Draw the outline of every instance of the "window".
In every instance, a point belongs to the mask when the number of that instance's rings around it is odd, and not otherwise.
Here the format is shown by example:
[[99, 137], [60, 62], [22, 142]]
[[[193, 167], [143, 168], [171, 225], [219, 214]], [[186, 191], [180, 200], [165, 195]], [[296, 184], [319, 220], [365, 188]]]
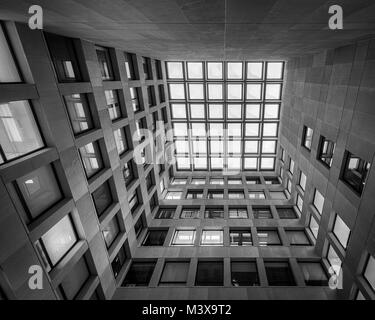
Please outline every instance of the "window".
[[128, 185], [133, 181], [134, 181], [135, 177], [134, 164], [133, 160], [130, 160], [124, 164], [123, 172], [123, 176], [125, 181], [125, 185], [129, 186]]
[[155, 266], [156, 263], [154, 261], [150, 262], [133, 262], [130, 268], [122, 285], [122, 286], [129, 287], [144, 286], [148, 286], [152, 276]]
[[163, 246], [164, 244], [164, 242], [168, 232], [168, 230], [149, 230], [143, 242], [143, 246]]
[[256, 262], [250, 261], [231, 261], [231, 279], [232, 285], [236, 287], [241, 286], [259, 286], [260, 284]]
[[143, 215], [144, 213], [138, 218], [138, 219], [134, 226], [135, 234], [136, 234], [136, 238], [140, 238], [139, 237], [142, 233], [142, 232], [145, 228], [145, 224]]
[[203, 79], [203, 63], [201, 62], [187, 62], [187, 78], [190, 79]]
[[208, 199], [223, 199], [224, 197], [224, 192], [222, 191], [208, 191]]
[[190, 246], [194, 245], [196, 232], [195, 230], [176, 230], [172, 239], [172, 241], [171, 245], [174, 246]]
[[201, 245], [214, 246], [219, 245], [217, 246], [222, 246], [223, 244], [223, 230], [203, 230], [202, 232]]
[[222, 178], [211, 178], [210, 180], [210, 184], [213, 185], [217, 184], [218, 185], [224, 185], [224, 179]]
[[361, 195], [366, 182], [366, 178], [370, 168], [370, 164], [364, 160], [354, 155], [347, 151], [345, 153], [342, 174], [341, 179], [348, 184], [348, 186], [358, 194]]
[[157, 106], [156, 105], [156, 99], [155, 90], [154, 86], [147, 86], [148, 102], [149, 107]]
[[189, 83], [188, 85], [189, 99], [192, 100], [203, 100], [204, 98], [204, 87], [202, 83]]
[[263, 191], [249, 191], [249, 193], [248, 194], [250, 199], [254, 199], [257, 200], [261, 199], [265, 199], [265, 195]]
[[69, 215], [68, 215], [63, 218], [55, 225], [41, 237], [37, 244], [37, 248], [48, 271], [49, 271], [61, 261], [61, 260], [70, 250], [78, 241], [76, 233], [73, 224]]
[[186, 105], [183, 103], [173, 103], [171, 104], [172, 118], [175, 119], [186, 119]]
[[109, 207], [113, 202], [110, 185], [109, 186], [108, 180], [107, 182], [103, 183], [99, 188], [92, 193], [92, 195], [94, 203], [97, 213], [98, 216], [102, 215]]
[[171, 179], [171, 184], [176, 185], [185, 185], [187, 183], [187, 179], [185, 178], [177, 178], [175, 177]]
[[74, 95], [64, 96], [64, 97], [73, 131], [75, 135], [88, 131], [94, 127], [93, 122], [91, 115], [90, 109], [86, 95], [82, 94], [72, 94]]
[[304, 277], [305, 283], [308, 286], [328, 286], [328, 277], [326, 272], [324, 268], [320, 262], [299, 262], [299, 265], [301, 269], [302, 273]]
[[173, 100], [180, 100], [185, 99], [185, 89], [184, 84], [180, 83], [170, 83], [169, 85], [169, 89], [170, 99]]
[[343, 246], [346, 250], [350, 235], [351, 232], [349, 228], [341, 218], [338, 214], [336, 214], [334, 223], [333, 230], [332, 231], [335, 236], [342, 246]]
[[220, 62], [208, 62], [207, 65], [207, 78], [211, 80], [214, 79], [223, 79], [223, 64]]
[[270, 198], [274, 200], [286, 200], [287, 198], [287, 197], [284, 191], [270, 191]]
[[158, 80], [162, 80], [163, 79], [163, 75], [161, 61], [159, 60], [155, 60], [155, 66], [157, 78]]
[[231, 228], [230, 233], [230, 245], [233, 246], [252, 246], [253, 244], [252, 240], [251, 231], [249, 230], [232, 230]]
[[161, 84], [159, 86], [158, 84], [159, 97], [160, 103], [164, 103], [166, 101], [165, 92], [164, 86], [165, 85]]
[[247, 177], [246, 179], [246, 183], [249, 184], [261, 184], [261, 182], [259, 178], [257, 178]]
[[175, 208], [160, 208], [155, 218], [158, 219], [172, 219], [175, 213]]
[[12, 83], [21, 82], [21, 80], [15, 60], [14, 60], [12, 51], [8, 43], [6, 35], [3, 29], [2, 25], [0, 25], [0, 54], [1, 58], [0, 63], [0, 83]]
[[199, 208], [183, 208], [180, 217], [182, 219], [195, 219], [200, 217], [200, 212]]
[[312, 139], [313, 133], [313, 129], [312, 129], [308, 127], [304, 126], [303, 131], [303, 135], [302, 144], [306, 149], [311, 150]]
[[46, 211], [62, 199], [63, 196], [53, 168], [50, 164], [49, 166], [41, 167], [16, 180], [16, 186], [24, 202], [27, 216], [25, 216], [26, 222], [29, 222], [37, 217]]
[[243, 88], [242, 84], [232, 83], [227, 83], [227, 100], [242, 100], [243, 98]]
[[299, 180], [299, 185], [303, 191], [305, 191], [306, 185], [306, 176], [301, 170]]
[[165, 197], [165, 199], [170, 200], [172, 200], [181, 199], [182, 193], [181, 191], [171, 191], [167, 192], [167, 193]]
[[125, 60], [125, 67], [127, 78], [130, 80], [138, 80], [139, 78], [137, 67], [137, 59], [135, 54], [127, 53], [124, 54]]
[[327, 259], [337, 275], [340, 272], [338, 268], [339, 266], [341, 269], [342, 262], [332, 245], [329, 245], [327, 255]]
[[153, 171], [152, 169], [148, 175], [147, 174], [146, 180], [146, 184], [147, 190], [153, 189], [152, 188], [154, 185], [155, 187], [155, 180]]
[[139, 88], [132, 87], [130, 90], [131, 101], [133, 110], [135, 113], [141, 111], [142, 109], [142, 107], [140, 97], [142, 96], [141, 91], [141, 89]]
[[131, 210], [132, 213], [135, 213], [140, 203], [139, 200], [138, 193], [138, 189], [136, 189], [136, 190], [128, 194], [128, 200], [129, 206]]
[[261, 80], [263, 77], [263, 62], [247, 62], [247, 76], [246, 78], [250, 80]]
[[192, 184], [196, 185], [200, 185], [205, 184], [206, 181], [205, 178], [192, 178], [191, 183]]
[[292, 271], [288, 262], [271, 262], [266, 261], [265, 264], [265, 268], [269, 286], [294, 286], [295, 282], [294, 277]]
[[44, 33], [45, 37], [51, 56], [56, 74], [59, 82], [69, 82], [82, 81], [82, 79], [77, 57], [74, 43], [72, 39], [53, 34], [48, 33]]
[[318, 156], [318, 160], [319, 160], [324, 164], [329, 167], [331, 167], [336, 144], [332, 141], [325, 138], [326, 137], [321, 136], [319, 144]]
[[6, 103], [0, 103], [0, 163], [12, 160], [42, 148], [44, 144], [41, 136], [30, 105], [28, 101], [13, 101]]
[[265, 180], [265, 184], [270, 185], [276, 185], [280, 184], [280, 182], [278, 178], [276, 177], [266, 177], [264, 178]]
[[145, 80], [152, 80], [153, 78], [152, 72], [151, 59], [147, 57], [142, 57], [143, 67], [144, 74], [145, 76]]
[[244, 218], [244, 219], [248, 218], [247, 209], [245, 208], [229, 208], [229, 218]]
[[313, 202], [313, 204], [315, 208], [321, 216], [323, 210], [324, 202], [324, 198], [320, 192], [316, 189], [315, 190]]
[[224, 276], [224, 268], [223, 261], [198, 261], [197, 268], [196, 278], [195, 283], [196, 286], [223, 286]]
[[100, 171], [103, 167], [103, 164], [101, 155], [98, 142], [95, 141], [86, 145], [83, 147], [79, 148], [80, 153], [86, 174], [87, 178], [90, 178]]
[[260, 246], [281, 245], [281, 241], [277, 230], [276, 229], [274, 230], [258, 229], [257, 232], [259, 243]]
[[296, 203], [298, 209], [302, 214], [303, 206], [303, 200], [301, 196], [299, 195], [301, 194], [297, 194], [297, 198]]
[[311, 245], [310, 241], [304, 230], [285, 230], [286, 235], [289, 241], [290, 245], [302, 245], [307, 246]]
[[111, 61], [109, 50], [106, 48], [100, 47], [96, 47], [96, 49], [101, 75], [103, 81], [114, 80], [114, 78]]
[[293, 176], [294, 170], [295, 162], [290, 158], [289, 167], [289, 171]]
[[86, 261], [85, 257], [82, 257], [73, 267], [65, 277], [59, 286], [59, 291], [63, 299], [67, 300], [71, 300], [75, 299], [91, 275], [89, 268]]
[[121, 110], [119, 102], [118, 94], [117, 90], [105, 90], [106, 103], [110, 118], [112, 121], [121, 118], [122, 116]]
[[159, 205], [158, 200], [157, 192], [156, 190], [149, 201], [150, 209], [152, 213], [157, 207]]
[[276, 209], [278, 213], [280, 219], [297, 219], [298, 217], [294, 209], [291, 207], [287, 208], [289, 207], [283, 208], [285, 207], [277, 207]]
[[289, 195], [290, 196], [292, 192], [292, 183], [290, 179], [287, 179], [287, 192]]
[[260, 100], [262, 95], [262, 84], [252, 83], [248, 83], [246, 86], [246, 100]]
[[279, 100], [281, 99], [282, 85], [279, 83], [267, 83], [265, 87], [265, 99], [268, 100]]
[[283, 62], [267, 62], [267, 69], [266, 78], [268, 79], [279, 80], [283, 78], [283, 74], [284, 64]]
[[120, 156], [129, 150], [129, 149], [125, 133], [125, 128], [121, 128], [114, 131], [114, 135], [116, 146], [118, 153]]
[[374, 257], [370, 255], [367, 262], [363, 275], [364, 277], [372, 288], [374, 291], [375, 289], [375, 261]]
[[205, 105], [203, 104], [193, 103], [195, 104], [190, 104], [190, 118], [193, 119], [204, 119], [205, 117]]
[[107, 225], [103, 228], [102, 232], [107, 248], [110, 248], [112, 244], [120, 232], [120, 228], [117, 216], [116, 214]]
[[315, 238], [316, 240], [317, 238], [319, 229], [319, 225], [315, 218], [312, 216], [310, 216], [309, 227], [310, 230]]
[[166, 63], [167, 67], [167, 75], [168, 79], [183, 79], [184, 77], [183, 66], [182, 62], [168, 62]]
[[121, 271], [121, 270], [125, 263], [128, 258], [127, 249], [126, 251], [125, 244], [124, 244], [115, 257], [111, 264], [111, 265], [115, 278], [117, 278]]
[[230, 80], [241, 80], [243, 77], [243, 66], [242, 62], [227, 62], [227, 79]]
[[268, 207], [253, 207], [253, 212], [255, 220], [256, 219], [272, 219], [273, 217], [271, 211], [272, 210]]
[[242, 117], [242, 105], [240, 104], [228, 104], [227, 107], [227, 118], [230, 119], [241, 119]]
[[228, 194], [229, 199], [242, 199], [246, 198], [244, 196], [244, 192], [242, 191], [229, 191]]
[[160, 280], [159, 285], [166, 286], [181, 285], [185, 285], [187, 284], [188, 274], [190, 263], [188, 262], [182, 262], [166, 261], [163, 270]]
[[187, 193], [186, 199], [202, 199], [203, 197], [203, 191], [201, 190], [189, 190]]
[[204, 213], [204, 218], [209, 219], [215, 219], [224, 218], [224, 210], [220, 208], [206, 208], [205, 212]]

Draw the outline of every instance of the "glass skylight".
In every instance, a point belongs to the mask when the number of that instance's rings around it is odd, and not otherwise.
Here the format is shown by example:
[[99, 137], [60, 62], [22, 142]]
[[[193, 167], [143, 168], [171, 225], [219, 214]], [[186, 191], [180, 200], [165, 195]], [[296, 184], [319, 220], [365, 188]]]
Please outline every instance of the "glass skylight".
[[229, 170], [274, 170], [278, 138], [284, 71], [284, 63], [277, 61], [266, 62], [260, 61], [233, 61], [227, 62], [215, 61], [203, 62], [199, 61], [189, 62], [174, 62], [166, 62], [171, 113], [174, 135], [176, 157], [178, 170], [221, 170], [225, 168]]

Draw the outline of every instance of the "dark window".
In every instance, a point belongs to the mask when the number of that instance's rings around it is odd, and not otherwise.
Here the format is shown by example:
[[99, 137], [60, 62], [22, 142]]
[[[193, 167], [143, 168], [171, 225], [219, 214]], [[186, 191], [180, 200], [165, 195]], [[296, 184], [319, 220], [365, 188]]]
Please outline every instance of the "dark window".
[[163, 246], [164, 242], [168, 232], [168, 230], [149, 230], [143, 242], [143, 246]]
[[141, 90], [142, 89], [133, 87], [134, 88], [130, 88], [130, 92], [132, 104], [132, 107], [134, 112], [138, 112], [142, 110], [141, 95], [142, 97]]
[[87, 98], [85, 94], [72, 94], [74, 95], [64, 96], [64, 97], [73, 131], [75, 135], [85, 132], [93, 128], [93, 123], [90, 109]]
[[117, 216], [116, 214], [111, 221], [103, 228], [102, 232], [107, 248], [110, 248], [113, 243], [116, 239], [120, 232], [120, 228]]
[[164, 86], [165, 85], [162, 84], [158, 85], [159, 95], [160, 104], [161, 103], [162, 103], [166, 101], [165, 96], [165, 91]]
[[123, 173], [124, 178], [125, 182], [125, 185], [129, 185], [135, 178], [134, 169], [134, 164], [133, 160], [130, 160], [124, 164]]
[[278, 178], [276, 177], [265, 177], [264, 180], [265, 178], [265, 183], [268, 184], [280, 184], [280, 182]]
[[129, 206], [133, 215], [134, 211], [135, 212], [139, 205], [138, 190], [136, 190], [134, 191], [128, 195], [128, 200]]
[[155, 90], [154, 86], [149, 86], [147, 87], [148, 99], [149, 107], [155, 106], [156, 105], [156, 101]]
[[67, 38], [53, 34], [45, 33], [45, 36], [49, 49], [56, 73], [59, 82], [71, 82], [82, 81], [81, 73], [78, 62], [75, 48], [73, 40], [69, 38]]
[[250, 230], [235, 230], [231, 229], [230, 232], [230, 245], [233, 246], [249, 246], [253, 245], [252, 239], [251, 232]]
[[200, 214], [200, 209], [198, 208], [183, 208], [180, 217], [182, 219], [194, 219], [199, 218]]
[[123, 286], [131, 287], [136, 286], [148, 286], [154, 270], [155, 266], [155, 262], [133, 262], [130, 268], [122, 285]]
[[313, 133], [313, 129], [310, 128], [306, 126], [304, 126], [303, 131], [303, 135], [302, 144], [306, 149], [311, 150], [312, 139]]
[[288, 262], [265, 262], [265, 267], [269, 286], [294, 286], [295, 282], [293, 274], [290, 268], [290, 266]]
[[244, 261], [231, 261], [231, 279], [232, 285], [237, 287], [240, 286], [259, 286], [260, 284], [257, 268], [256, 262]]
[[161, 61], [159, 60], [155, 60], [156, 73], [157, 77], [158, 80], [162, 80], [163, 78], [162, 68]]
[[297, 219], [298, 217], [295, 211], [292, 207], [288, 208], [280, 207], [276, 207], [277, 211], [280, 218], [281, 219]]
[[127, 76], [129, 80], [137, 80], [139, 79], [138, 72], [137, 63], [137, 59], [135, 54], [127, 53], [124, 54], [125, 58], [125, 67]]
[[310, 241], [305, 231], [303, 230], [287, 230], [285, 231], [287, 238], [288, 238], [291, 245], [302, 245], [307, 246], [311, 245]]
[[102, 80], [106, 81], [109, 80], [114, 80], [113, 70], [112, 67], [110, 55], [109, 50], [106, 48], [100, 47], [96, 47], [97, 57], [98, 57], [99, 67], [101, 72]]
[[147, 174], [146, 180], [146, 184], [147, 190], [150, 190], [155, 184], [154, 180], [155, 182], [153, 171], [152, 169], [148, 175]]
[[187, 194], [186, 199], [199, 199], [203, 198], [203, 191], [201, 190], [194, 190], [196, 191], [190, 190]]
[[163, 272], [160, 281], [159, 285], [186, 285], [187, 281], [189, 268], [190, 264], [189, 262], [172, 262], [166, 261], [164, 267]]
[[259, 178], [251, 177], [247, 177], [246, 180], [247, 184], [261, 184], [261, 182]]
[[169, 208], [160, 208], [156, 216], [156, 219], [172, 219], [175, 213], [175, 209]]
[[345, 153], [342, 174], [341, 178], [345, 182], [356, 192], [361, 195], [366, 182], [366, 178], [368, 174], [370, 167], [370, 163], [369, 163], [354, 155], [347, 151]]
[[328, 286], [328, 277], [326, 272], [324, 268], [320, 262], [299, 262], [303, 276], [304, 276], [305, 284], [308, 286]]
[[222, 261], [199, 261], [197, 267], [197, 271], [195, 284], [198, 286], [223, 286], [224, 267]]
[[87, 178], [90, 178], [100, 171], [103, 167], [103, 163], [102, 156], [100, 150], [99, 144], [96, 140], [80, 148], [79, 149], [82, 160]]
[[[158, 114], [157, 112], [153, 112], [152, 115], [152, 131], [156, 132], [155, 131], [157, 130]], [[156, 146], [156, 143], [155, 144]]]
[[331, 167], [334, 153], [335, 149], [335, 143], [332, 141], [326, 139], [325, 137], [321, 136], [319, 144], [318, 159], [319, 160], [325, 164], [326, 166]]
[[273, 217], [271, 211], [269, 207], [253, 207], [253, 212], [255, 220], [256, 219], [272, 219]]
[[280, 245], [281, 245], [281, 242], [277, 229], [271, 229], [273, 230], [265, 229], [258, 229], [257, 233], [260, 247], [261, 246]]
[[141, 215], [137, 221], [134, 226], [136, 237], [138, 238], [142, 232], [145, 227], [143, 219], [143, 215], [142, 217]]
[[151, 198], [150, 201], [150, 209], [152, 213], [153, 211], [158, 205], [158, 200], [157, 193], [155, 190], [155, 192]]
[[161, 109], [162, 118], [165, 124], [168, 123], [168, 118], [167, 111], [166, 107], [165, 107]]
[[92, 196], [97, 213], [98, 217], [99, 216], [104, 213], [104, 212], [113, 202], [110, 186], [108, 182], [108, 181], [104, 183], [99, 187], [99, 188], [92, 193]]
[[143, 63], [143, 68], [146, 80], [152, 80], [153, 76], [152, 77], [152, 72], [151, 59], [146, 57], [142, 57]]
[[0, 286], [0, 300], [7, 300], [7, 298], [4, 292]]
[[220, 208], [206, 208], [204, 215], [204, 218], [209, 219], [225, 218], [224, 217], [224, 210]]
[[115, 278], [117, 278], [123, 266], [128, 258], [125, 246], [124, 244], [123, 246], [118, 253], [111, 264], [112, 268]]

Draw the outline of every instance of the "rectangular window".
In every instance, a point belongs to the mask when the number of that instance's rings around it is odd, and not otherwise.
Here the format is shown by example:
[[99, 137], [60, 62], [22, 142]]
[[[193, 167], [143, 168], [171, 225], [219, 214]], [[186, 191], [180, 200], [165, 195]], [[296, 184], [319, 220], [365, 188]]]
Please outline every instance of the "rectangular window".
[[113, 200], [110, 186], [108, 181], [104, 183], [97, 189], [92, 193], [92, 196], [97, 213], [98, 216], [101, 216], [109, 207], [113, 202]]
[[242, 218], [246, 219], [248, 218], [247, 209], [245, 208], [229, 208], [229, 218]]
[[327, 253], [327, 259], [330, 264], [330, 265], [335, 267], [334, 269], [335, 273], [340, 272], [336, 267], [341, 267], [342, 263], [341, 259], [340, 258], [333, 247], [331, 246], [333, 245], [329, 245]]
[[299, 262], [299, 265], [301, 268], [302, 273], [304, 277], [305, 283], [308, 286], [328, 286], [328, 277], [326, 272], [324, 268], [321, 263], [322, 262]]
[[268, 207], [253, 207], [253, 214], [255, 219], [272, 219], [273, 217], [271, 211], [272, 210]]
[[258, 229], [257, 232], [259, 243], [260, 246], [264, 246], [281, 245], [281, 241], [277, 229], [271, 230], [262, 229]]
[[242, 179], [234, 179], [236, 178], [230, 179], [229, 177], [228, 182], [228, 184], [231, 185], [241, 185], [242, 183]]
[[245, 198], [244, 193], [243, 191], [229, 191], [228, 194], [228, 198], [231, 199], [243, 199]]
[[347, 151], [345, 153], [342, 173], [341, 178], [344, 182], [346, 182], [348, 186], [358, 194], [361, 195], [365, 185], [367, 176], [370, 168], [370, 164], [364, 160], [354, 155]]
[[313, 129], [310, 128], [306, 126], [304, 126], [303, 131], [303, 135], [302, 144], [306, 149], [311, 150], [312, 139], [313, 133]]
[[87, 178], [90, 178], [100, 171], [103, 167], [103, 163], [101, 154], [98, 142], [96, 141], [88, 144], [80, 148], [79, 149], [82, 160], [86, 174]]
[[0, 58], [1, 56], [0, 63], [0, 83], [14, 83], [21, 82], [21, 78], [18, 71], [17, 65], [13, 57], [13, 53], [8, 43], [7, 38], [5, 31], [0, 24]]
[[220, 208], [206, 208], [205, 212], [204, 213], [204, 218], [209, 219], [223, 219], [224, 217], [224, 210]]
[[129, 194], [128, 196], [128, 200], [129, 206], [131, 210], [131, 211], [133, 215], [136, 211], [140, 203], [139, 200], [138, 193], [138, 189], [136, 189], [136, 190]]
[[309, 223], [309, 228], [315, 238], [316, 240], [317, 238], [319, 229], [319, 225], [315, 218], [311, 215]]
[[172, 219], [174, 216], [175, 212], [175, 208], [160, 208], [156, 216], [156, 219]]
[[224, 197], [224, 192], [222, 191], [209, 191], [208, 194], [208, 199], [223, 199]]
[[153, 189], [152, 188], [154, 185], [155, 187], [155, 180], [153, 171], [152, 169], [148, 175], [147, 174], [146, 180], [146, 184], [147, 190]]
[[370, 285], [373, 290], [375, 290], [375, 261], [374, 257], [370, 255], [367, 262], [363, 275], [363, 276]]
[[71, 219], [69, 215], [68, 215], [63, 218], [55, 225], [41, 237], [37, 244], [37, 248], [43, 260], [48, 272], [59, 263], [62, 259], [78, 241], [76, 233]]
[[194, 245], [195, 238], [196, 232], [195, 230], [176, 230], [173, 237], [171, 245], [174, 246], [190, 246]]
[[287, 198], [287, 197], [284, 191], [272, 191], [268, 192], [270, 193], [270, 198], [274, 200], [286, 200]]
[[205, 184], [206, 181], [205, 178], [192, 178], [191, 183], [192, 184], [196, 185], [200, 185]]
[[211, 178], [210, 180], [210, 184], [215, 185], [215, 184], [220, 185], [224, 185], [224, 179], [220, 178]]
[[142, 96], [141, 94], [141, 90], [142, 89], [133, 87], [131, 88], [130, 89], [130, 94], [131, 98], [132, 108], [135, 113], [140, 111], [143, 109], [142, 106], [140, 98]]
[[119, 156], [123, 155], [125, 152], [129, 150], [129, 148], [127, 140], [125, 133], [125, 128], [121, 128], [114, 131], [114, 135], [116, 146]]
[[122, 282], [122, 286], [129, 287], [144, 286], [148, 286], [150, 281], [156, 264], [153, 260], [149, 262], [133, 262], [129, 270], [123, 283]]
[[161, 84], [159, 86], [158, 84], [159, 97], [160, 103], [162, 103], [166, 102], [165, 91], [164, 86], [165, 85]]
[[135, 174], [134, 167], [135, 169], [134, 161], [132, 160], [130, 160], [124, 164], [123, 172], [123, 176], [125, 181], [125, 185], [129, 186], [128, 185], [135, 179]]
[[324, 203], [324, 198], [320, 192], [316, 189], [315, 190], [314, 198], [313, 200], [313, 204], [315, 208], [318, 212], [321, 215], [323, 211]]
[[319, 144], [318, 156], [317, 158], [324, 164], [329, 167], [331, 167], [336, 144], [332, 141], [327, 139], [323, 136], [321, 136]]
[[261, 199], [265, 199], [265, 195], [263, 191], [249, 191], [249, 193], [248, 194], [250, 199], [254, 199], [258, 200]]
[[304, 192], [306, 188], [306, 176], [301, 170], [299, 180], [299, 185]]
[[69, 38], [49, 33], [44, 33], [45, 37], [51, 56], [56, 74], [59, 82], [71, 82], [82, 81], [81, 71], [78, 63], [77, 54], [74, 42], [74, 40]]
[[296, 203], [298, 209], [302, 214], [303, 206], [303, 198], [299, 195], [301, 194], [297, 194], [297, 198]]
[[112, 262], [111, 265], [115, 277], [116, 279], [121, 271], [121, 270], [125, 263], [128, 259], [128, 256], [127, 251], [124, 244]]
[[154, 86], [147, 86], [148, 102], [149, 107], [157, 106], [156, 105], [156, 99], [155, 90]]
[[190, 81], [190, 79], [194, 80], [199, 79], [203, 79], [203, 63], [201, 62], [187, 62], [187, 77]]
[[285, 230], [286, 235], [289, 241], [290, 245], [297, 245], [310, 246], [311, 244], [309, 239], [305, 231], [303, 230]]
[[163, 270], [159, 284], [159, 285], [163, 286], [186, 285], [187, 283], [188, 278], [188, 274], [190, 263], [188, 262], [182, 262], [166, 261]]
[[269, 286], [295, 286], [295, 280], [292, 271], [288, 262], [265, 262], [265, 268]]
[[246, 179], [246, 183], [249, 184], [261, 184], [261, 182], [259, 178], [247, 177]]
[[158, 80], [162, 80], [163, 79], [163, 75], [161, 61], [159, 60], [155, 60], [156, 75]]
[[276, 177], [267, 177], [263, 178], [265, 179], [265, 184], [270, 185], [279, 185], [280, 183], [279, 179]]
[[182, 195], [182, 192], [180, 191], [171, 191], [167, 192], [167, 193], [165, 197], [165, 199], [170, 200], [176, 200], [181, 199]]
[[233, 246], [251, 246], [253, 245], [251, 231], [249, 230], [240, 230], [242, 229], [237, 230], [231, 229], [230, 232], [230, 245]]
[[182, 219], [196, 219], [200, 217], [200, 209], [198, 208], [183, 208], [180, 217]]
[[187, 179], [185, 178], [172, 178], [171, 180], [171, 184], [174, 185], [185, 185], [187, 183]]
[[0, 164], [20, 157], [42, 148], [44, 143], [40, 134], [37, 123], [36, 123], [30, 103], [26, 101], [15, 101], [4, 103], [0, 103]]
[[223, 244], [223, 230], [203, 230], [202, 232], [201, 245], [210, 246], [222, 246]]
[[290, 157], [289, 167], [289, 171], [293, 176], [294, 170], [295, 163], [294, 160], [293, 161]]
[[103, 81], [114, 80], [114, 78], [111, 60], [109, 49], [101, 47], [96, 47], [96, 51], [100, 70], [102, 79]]
[[144, 229], [145, 229], [145, 224], [143, 215], [144, 213], [138, 218], [138, 219], [134, 226], [135, 234], [136, 234], [136, 238], [140, 238], [139, 237]]
[[142, 57], [143, 67], [143, 69], [146, 81], [147, 80], [152, 80], [153, 78], [152, 72], [151, 59], [147, 57]]
[[335, 219], [335, 220], [332, 232], [343, 247], [344, 249], [345, 247], [346, 250], [349, 239], [351, 232], [349, 228], [337, 213]]
[[121, 231], [117, 215], [115, 215], [103, 229], [102, 232], [107, 248], [110, 248], [111, 246], [114, 242]]
[[63, 196], [53, 168], [50, 164], [49, 166], [41, 167], [16, 180], [16, 186], [23, 200], [26, 207], [27, 215], [25, 218], [27, 223], [36, 218], [60, 201], [63, 197]]
[[124, 54], [125, 60], [125, 67], [128, 80], [138, 80], [139, 78], [137, 66], [137, 59], [135, 54], [127, 53]]
[[195, 284], [197, 286], [223, 286], [224, 276], [224, 268], [223, 261], [198, 261], [196, 277]]
[[232, 285], [236, 287], [243, 286], [259, 286], [260, 282], [258, 274], [257, 266], [255, 261], [231, 261], [231, 279]]
[[93, 121], [91, 115], [90, 109], [87, 98], [85, 94], [72, 94], [74, 95], [64, 96], [64, 98], [68, 112], [70, 121], [75, 135], [85, 132], [93, 128]]
[[203, 197], [203, 191], [201, 190], [189, 190], [187, 193], [186, 199], [202, 199]]
[[118, 92], [117, 90], [105, 90], [104, 93], [105, 93], [106, 103], [110, 118], [113, 121], [123, 117], [120, 106]]
[[143, 242], [143, 246], [163, 246], [168, 232], [168, 230], [149, 230]]
[[276, 209], [278, 213], [280, 219], [297, 219], [298, 217], [293, 207], [277, 207]]

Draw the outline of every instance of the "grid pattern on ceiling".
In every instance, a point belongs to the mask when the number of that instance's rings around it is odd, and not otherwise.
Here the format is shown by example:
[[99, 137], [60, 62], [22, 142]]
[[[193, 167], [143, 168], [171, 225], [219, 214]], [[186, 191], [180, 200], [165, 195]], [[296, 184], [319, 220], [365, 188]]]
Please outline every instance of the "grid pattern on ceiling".
[[274, 170], [277, 147], [284, 72], [284, 62], [279, 61], [253, 62], [192, 62], [168, 61], [166, 65], [169, 95], [177, 163], [177, 170], [255, 170]]

